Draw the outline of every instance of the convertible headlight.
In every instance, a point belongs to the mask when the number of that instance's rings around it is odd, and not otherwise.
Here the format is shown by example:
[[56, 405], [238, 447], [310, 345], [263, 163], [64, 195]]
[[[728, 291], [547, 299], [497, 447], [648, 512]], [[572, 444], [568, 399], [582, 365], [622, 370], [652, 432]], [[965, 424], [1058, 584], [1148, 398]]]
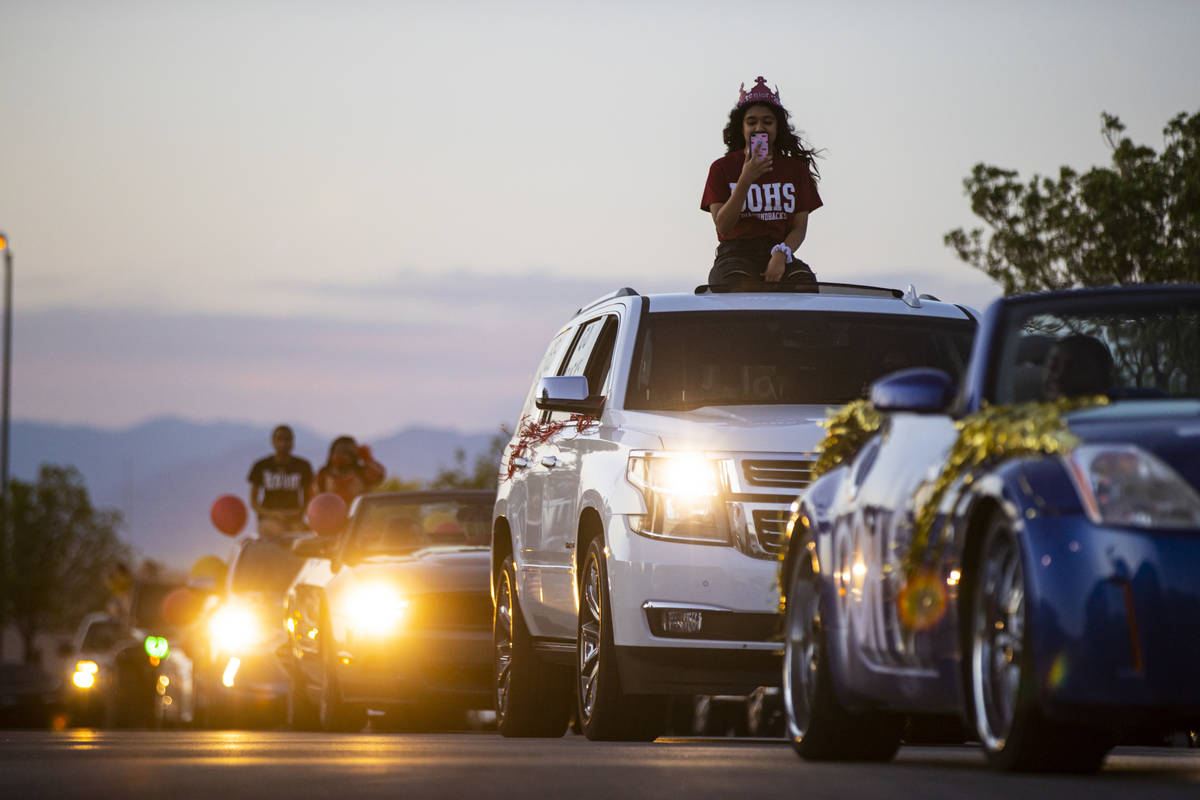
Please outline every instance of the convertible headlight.
[[1098, 444], [1077, 446], [1065, 459], [1089, 519], [1098, 524], [1143, 527], [1187, 528], [1200, 527], [1200, 495], [1169, 466], [1153, 455], [1135, 446]]
[[220, 652], [230, 654], [240, 654], [263, 642], [266, 637], [266, 629], [255, 610], [242, 602], [232, 601], [217, 610], [210, 620], [208, 628], [211, 643], [214, 649]]
[[356, 633], [371, 636], [387, 635], [395, 631], [405, 615], [408, 603], [396, 588], [388, 584], [376, 583], [362, 585], [352, 588], [346, 598], [344, 607], [349, 625]]
[[642, 492], [648, 512], [631, 520], [633, 528], [644, 535], [688, 541], [729, 544], [729, 535], [722, 511], [721, 494], [720, 461], [699, 453], [635, 452], [629, 456], [627, 479]]

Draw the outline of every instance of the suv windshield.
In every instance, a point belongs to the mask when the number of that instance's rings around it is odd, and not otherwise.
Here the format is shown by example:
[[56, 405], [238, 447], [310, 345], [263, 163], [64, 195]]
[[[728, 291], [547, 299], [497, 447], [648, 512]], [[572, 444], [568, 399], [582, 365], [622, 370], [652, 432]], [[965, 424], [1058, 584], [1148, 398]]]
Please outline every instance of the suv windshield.
[[354, 530], [354, 549], [363, 555], [408, 553], [422, 548], [434, 546], [486, 546], [490, 543], [491, 517], [494, 498], [486, 497], [477, 500], [417, 500], [406, 498], [391, 498], [386, 501], [374, 501], [364, 504], [359, 510]]
[[893, 371], [913, 367], [934, 367], [944, 370], [957, 383], [968, 360], [975, 327], [974, 322], [878, 314], [799, 311], [750, 311], [742, 312], [674, 312], [649, 314], [631, 372], [626, 408], [648, 410], [684, 410], [713, 405], [790, 404], [839, 405], [867, 395], [870, 383]]
[[1054, 310], [1039, 309], [1024, 316], [1011, 318], [1005, 334], [995, 390], [998, 404], [1106, 394], [1111, 398], [1200, 398], [1200, 308], [1171, 299], [1145, 302], [1125, 297], [1120, 309], [1076, 303]]

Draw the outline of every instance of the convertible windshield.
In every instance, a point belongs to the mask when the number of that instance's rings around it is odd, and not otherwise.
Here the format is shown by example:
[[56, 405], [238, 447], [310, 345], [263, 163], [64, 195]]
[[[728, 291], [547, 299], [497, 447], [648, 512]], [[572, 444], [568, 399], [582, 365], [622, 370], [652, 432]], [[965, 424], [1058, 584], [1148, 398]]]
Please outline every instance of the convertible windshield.
[[493, 498], [488, 497], [477, 500], [441, 500], [421, 502], [403, 498], [391, 498], [383, 502], [364, 503], [358, 512], [354, 530], [354, 548], [363, 554], [402, 554], [433, 546], [487, 546], [490, 541], [490, 527]]
[[1200, 398], [1200, 305], [1180, 303], [1141, 303], [1126, 301], [1120, 309], [1104, 308], [1032, 313], [1012, 319], [1007, 329], [996, 372], [995, 399], [1000, 404], [1105, 394], [1114, 399]]
[[647, 410], [683, 410], [713, 405], [790, 404], [839, 405], [867, 395], [870, 383], [891, 372], [912, 367], [934, 367], [944, 370], [957, 383], [968, 359], [975, 327], [974, 322], [875, 314], [792, 311], [752, 311], [744, 312], [677, 312], [650, 314], [643, 332], [638, 356], [632, 368], [626, 407]]

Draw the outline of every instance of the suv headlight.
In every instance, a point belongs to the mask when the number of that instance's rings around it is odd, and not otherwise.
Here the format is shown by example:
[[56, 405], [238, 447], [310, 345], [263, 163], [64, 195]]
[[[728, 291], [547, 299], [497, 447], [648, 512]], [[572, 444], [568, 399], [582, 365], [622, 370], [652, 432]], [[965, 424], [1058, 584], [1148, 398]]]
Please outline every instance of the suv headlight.
[[714, 544], [729, 544], [730, 540], [721, 501], [721, 478], [720, 461], [699, 453], [635, 452], [628, 458], [627, 479], [642, 492], [648, 513], [631, 519], [633, 529], [647, 536]]
[[1099, 444], [1079, 446], [1064, 458], [1089, 518], [1096, 524], [1154, 528], [1185, 528], [1200, 527], [1200, 496], [1172, 468], [1150, 453], [1132, 445]]

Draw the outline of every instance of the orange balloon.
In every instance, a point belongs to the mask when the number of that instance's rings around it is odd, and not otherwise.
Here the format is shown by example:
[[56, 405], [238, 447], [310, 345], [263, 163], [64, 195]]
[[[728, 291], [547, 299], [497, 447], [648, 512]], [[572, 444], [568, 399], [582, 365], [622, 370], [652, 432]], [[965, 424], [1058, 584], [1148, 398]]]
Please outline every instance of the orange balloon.
[[307, 517], [310, 527], [320, 535], [326, 536], [338, 534], [347, 521], [348, 513], [348, 507], [346, 503], [338, 494], [326, 492], [314, 496], [307, 507]]
[[204, 595], [185, 586], [172, 591], [163, 598], [161, 611], [163, 620], [169, 625], [180, 627], [189, 625], [196, 620], [203, 608], [205, 600]]
[[210, 517], [213, 524], [221, 533], [231, 536], [237, 536], [246, 523], [248, 515], [244, 502], [237, 495], [227, 494], [218, 498], [213, 504], [210, 511]]

